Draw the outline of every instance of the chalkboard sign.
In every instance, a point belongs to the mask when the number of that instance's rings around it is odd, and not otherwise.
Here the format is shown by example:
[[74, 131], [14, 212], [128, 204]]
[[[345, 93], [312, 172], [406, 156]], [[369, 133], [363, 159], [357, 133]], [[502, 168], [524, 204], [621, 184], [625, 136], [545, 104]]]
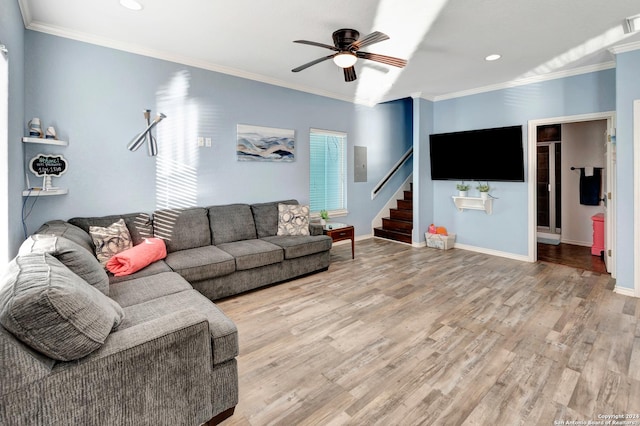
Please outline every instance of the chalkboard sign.
[[66, 172], [67, 168], [67, 163], [62, 155], [53, 155], [39, 154], [30, 160], [29, 165], [30, 170], [38, 177], [47, 176], [59, 176]]

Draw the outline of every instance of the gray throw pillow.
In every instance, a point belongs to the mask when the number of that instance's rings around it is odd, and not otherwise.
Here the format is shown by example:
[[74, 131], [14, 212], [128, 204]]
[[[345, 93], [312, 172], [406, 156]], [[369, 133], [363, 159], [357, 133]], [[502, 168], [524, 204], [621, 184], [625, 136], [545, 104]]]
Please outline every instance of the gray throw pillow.
[[29, 237], [22, 245], [19, 250], [19, 255], [24, 255], [30, 253], [48, 253], [54, 256], [73, 272], [83, 279], [89, 284], [95, 287], [103, 293], [108, 296], [109, 292], [109, 279], [107, 273], [95, 257], [88, 251], [79, 245], [67, 238], [51, 235], [36, 234]]
[[111, 331], [119, 325], [124, 317], [124, 311], [116, 302], [85, 282], [54, 257], [45, 253], [32, 253], [16, 257], [8, 266], [6, 273], [0, 280], [0, 324], [25, 344], [53, 359], [64, 361], [70, 361], [84, 357], [99, 348], [105, 341]]

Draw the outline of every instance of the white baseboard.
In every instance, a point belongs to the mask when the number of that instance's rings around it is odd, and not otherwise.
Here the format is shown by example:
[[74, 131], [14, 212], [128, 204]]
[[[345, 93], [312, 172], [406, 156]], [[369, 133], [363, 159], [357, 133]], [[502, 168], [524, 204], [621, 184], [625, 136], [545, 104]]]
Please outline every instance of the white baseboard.
[[411, 244], [403, 242], [385, 238], [381, 237], [372, 236], [373, 238], [398, 244], [409, 245], [409, 246], [418, 247], [413, 244], [412, 242]]
[[561, 241], [562, 243], [574, 245], [587, 247], [591, 247], [593, 243], [591, 242], [579, 241], [567, 239], [561, 239]]
[[466, 250], [496, 256], [515, 260], [532, 263], [533, 259], [525, 255], [519, 255], [512, 253], [505, 252], [479, 247], [467, 245], [465, 244], [455, 243], [454, 248]]
[[[528, 262], [530, 263], [534, 261], [523, 255], [518, 255], [511, 253], [467, 245], [463, 244], [455, 243], [453, 248], [471, 251], [486, 254], [521, 261]], [[413, 242], [409, 245], [416, 248], [421, 248], [426, 247], [426, 240], [421, 242]], [[389, 239], [379, 238], [385, 241], [389, 241], [395, 243], [408, 245], [407, 243], [394, 241]]]
[[635, 293], [634, 289], [632, 289], [624, 287], [615, 286], [614, 288], [614, 292], [623, 295], [633, 297], [638, 297]]

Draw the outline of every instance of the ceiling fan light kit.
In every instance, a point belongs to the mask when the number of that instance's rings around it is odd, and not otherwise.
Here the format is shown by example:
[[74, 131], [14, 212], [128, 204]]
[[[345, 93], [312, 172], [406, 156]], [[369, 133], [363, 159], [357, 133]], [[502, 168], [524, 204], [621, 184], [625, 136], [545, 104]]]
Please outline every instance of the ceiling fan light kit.
[[357, 61], [357, 56], [350, 52], [338, 52], [333, 58], [334, 63], [338, 66], [342, 68], [348, 68], [354, 66]]
[[305, 44], [328, 49], [336, 52], [336, 53], [320, 58], [292, 69], [292, 72], [298, 72], [329, 59], [333, 59], [333, 62], [344, 70], [344, 77], [346, 82], [356, 81], [357, 77], [354, 66], [358, 59], [366, 59], [401, 68], [407, 65], [407, 61], [403, 59], [372, 53], [359, 51], [363, 47], [389, 39], [387, 35], [378, 31], [372, 33], [361, 39], [359, 32], [353, 29], [341, 29], [336, 31], [332, 34], [333, 46], [327, 44], [305, 40], [294, 40], [295, 43]]

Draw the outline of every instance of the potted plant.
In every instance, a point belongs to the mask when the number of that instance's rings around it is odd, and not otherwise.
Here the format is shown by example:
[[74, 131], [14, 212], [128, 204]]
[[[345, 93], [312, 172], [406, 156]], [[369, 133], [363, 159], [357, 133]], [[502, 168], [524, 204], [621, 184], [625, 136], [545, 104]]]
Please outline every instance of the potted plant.
[[490, 187], [488, 183], [484, 184], [479, 184], [476, 188], [480, 191], [480, 195], [483, 200], [485, 200], [488, 198], [488, 194], [490, 190]]
[[459, 184], [456, 185], [456, 189], [458, 190], [460, 198], [461, 197], [466, 197], [467, 195], [467, 191], [469, 190], [470, 186], [470, 185], [464, 183], [464, 181]]
[[320, 222], [322, 226], [326, 225], [326, 221], [330, 218], [329, 217], [328, 211], [323, 209], [323, 210], [320, 211]]

